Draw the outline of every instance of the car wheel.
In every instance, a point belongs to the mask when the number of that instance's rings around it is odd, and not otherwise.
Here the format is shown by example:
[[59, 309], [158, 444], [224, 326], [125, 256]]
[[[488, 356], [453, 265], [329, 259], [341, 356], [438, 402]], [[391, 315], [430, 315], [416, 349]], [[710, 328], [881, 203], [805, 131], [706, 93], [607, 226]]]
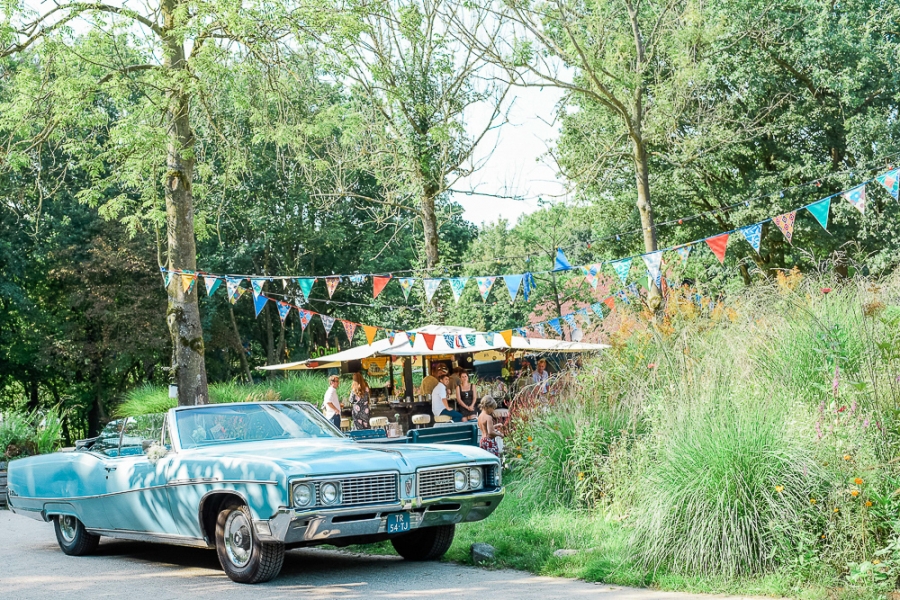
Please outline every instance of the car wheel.
[[447, 552], [452, 543], [456, 526], [452, 524], [420, 529], [392, 538], [391, 543], [398, 554], [407, 560], [418, 561], [438, 560]]
[[219, 513], [216, 524], [216, 547], [220, 564], [230, 579], [239, 583], [262, 583], [272, 579], [278, 575], [282, 567], [284, 555], [284, 544], [261, 542], [253, 530], [252, 521], [249, 509], [243, 504], [232, 503], [225, 506]]
[[66, 555], [79, 556], [92, 554], [98, 547], [100, 536], [87, 532], [80, 520], [70, 515], [57, 515], [53, 517], [55, 531], [59, 546]]

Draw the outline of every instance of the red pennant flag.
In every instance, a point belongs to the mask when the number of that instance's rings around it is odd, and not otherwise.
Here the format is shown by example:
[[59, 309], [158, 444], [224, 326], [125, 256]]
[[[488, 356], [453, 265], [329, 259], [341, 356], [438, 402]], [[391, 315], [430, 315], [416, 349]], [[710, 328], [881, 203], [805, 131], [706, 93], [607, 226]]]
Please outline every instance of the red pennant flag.
[[724, 264], [724, 260], [725, 256], [727, 243], [729, 238], [729, 233], [724, 233], [719, 235], [707, 238], [705, 241], [711, 250], [720, 262], [720, 263]]
[[615, 308], [615, 304], [614, 299], [613, 297], [609, 297], [605, 299], [604, 298], [603, 302], [611, 311], [616, 309]]
[[390, 280], [392, 276], [373, 276], [373, 298], [377, 298], [377, 297], [381, 292]]
[[434, 349], [434, 343], [436, 338], [436, 334], [419, 333], [424, 339], [427, 347], [430, 351]]

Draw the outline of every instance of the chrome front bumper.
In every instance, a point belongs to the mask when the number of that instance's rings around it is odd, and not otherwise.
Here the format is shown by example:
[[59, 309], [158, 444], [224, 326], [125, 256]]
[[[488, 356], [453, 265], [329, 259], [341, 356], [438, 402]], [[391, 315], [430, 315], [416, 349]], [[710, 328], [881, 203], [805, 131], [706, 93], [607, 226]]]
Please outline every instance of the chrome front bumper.
[[411, 520], [411, 529], [450, 524], [479, 521], [490, 515], [499, 504], [505, 493], [503, 487], [471, 494], [458, 495], [413, 502], [329, 510], [317, 509], [309, 511], [301, 511], [293, 509], [282, 509], [269, 521], [255, 521], [254, 526], [258, 537], [263, 541], [278, 541], [288, 544], [316, 543], [336, 538], [385, 534], [388, 513], [409, 512]]

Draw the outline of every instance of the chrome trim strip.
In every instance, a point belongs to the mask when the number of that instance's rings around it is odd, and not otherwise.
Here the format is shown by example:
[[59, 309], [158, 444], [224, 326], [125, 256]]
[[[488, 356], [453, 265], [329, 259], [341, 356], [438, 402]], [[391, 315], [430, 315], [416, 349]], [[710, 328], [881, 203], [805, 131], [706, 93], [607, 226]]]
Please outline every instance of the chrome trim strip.
[[[198, 485], [223, 484], [272, 485], [278, 485], [278, 482], [273, 480], [258, 481], [242, 480], [217, 480], [213, 481], [199, 480], [175, 480], [176, 482], [170, 482], [166, 484], [133, 489], [96, 495], [82, 496], [52, 497], [27, 497], [19, 496], [20, 499], [25, 500], [48, 502], [65, 502], [79, 500], [86, 500], [102, 498], [125, 494], [185, 485]], [[230, 488], [222, 488], [227, 491]]]
[[171, 534], [160, 534], [129, 530], [100, 529], [86, 528], [86, 531], [93, 534], [111, 538], [179, 545], [184, 546], [207, 548], [209, 546], [205, 540], [188, 536], [184, 536]]

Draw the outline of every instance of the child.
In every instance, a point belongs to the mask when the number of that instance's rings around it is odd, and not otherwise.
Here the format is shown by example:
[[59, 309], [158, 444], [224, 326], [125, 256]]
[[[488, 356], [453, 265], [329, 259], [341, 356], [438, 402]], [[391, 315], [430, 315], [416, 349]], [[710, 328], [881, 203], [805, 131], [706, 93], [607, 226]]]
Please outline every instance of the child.
[[503, 438], [502, 434], [495, 429], [493, 414], [497, 407], [496, 401], [490, 396], [485, 396], [480, 403], [481, 412], [478, 418], [478, 425], [481, 435], [480, 447], [496, 456], [500, 457], [500, 449], [497, 438]]

